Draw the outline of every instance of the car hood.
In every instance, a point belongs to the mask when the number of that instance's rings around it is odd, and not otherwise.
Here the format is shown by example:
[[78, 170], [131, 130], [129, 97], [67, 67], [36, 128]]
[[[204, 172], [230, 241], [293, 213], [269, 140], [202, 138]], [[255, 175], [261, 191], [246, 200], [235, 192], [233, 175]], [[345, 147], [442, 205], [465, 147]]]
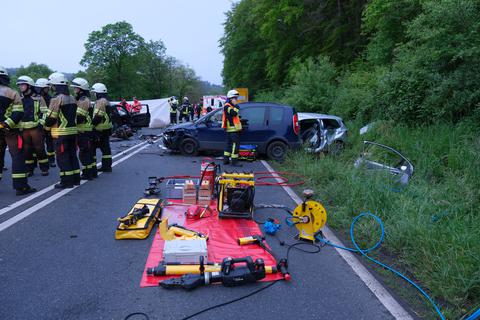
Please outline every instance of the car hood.
[[169, 127], [166, 131], [166, 132], [179, 130], [180, 129], [190, 129], [194, 127], [194, 123], [190, 122], [186, 122], [186, 123], [177, 124], [171, 127]]

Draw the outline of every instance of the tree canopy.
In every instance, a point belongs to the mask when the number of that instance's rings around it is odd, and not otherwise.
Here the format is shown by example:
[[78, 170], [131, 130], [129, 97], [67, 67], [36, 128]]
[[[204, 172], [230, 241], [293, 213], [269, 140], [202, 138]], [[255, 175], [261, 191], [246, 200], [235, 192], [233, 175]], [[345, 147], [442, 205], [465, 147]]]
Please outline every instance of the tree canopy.
[[230, 87], [240, 86], [249, 87], [252, 95], [258, 99], [273, 98], [289, 103], [301, 110], [336, 113], [347, 118], [378, 119], [393, 119], [408, 123], [429, 123], [440, 120], [455, 121], [471, 116], [480, 117], [479, 59], [480, 3], [475, 0], [270, 0], [243, 0], [232, 5], [231, 10], [226, 13], [225, 32], [220, 41], [221, 50], [225, 56], [223, 70], [224, 84]]

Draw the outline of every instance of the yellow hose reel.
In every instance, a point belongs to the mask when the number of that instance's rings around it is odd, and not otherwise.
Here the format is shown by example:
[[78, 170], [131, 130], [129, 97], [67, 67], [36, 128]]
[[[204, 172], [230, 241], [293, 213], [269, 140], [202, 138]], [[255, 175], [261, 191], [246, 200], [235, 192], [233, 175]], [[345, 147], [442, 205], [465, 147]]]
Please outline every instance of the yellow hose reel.
[[326, 224], [327, 218], [327, 214], [325, 209], [322, 204], [311, 199], [313, 195], [313, 191], [308, 189], [303, 192], [304, 199], [303, 203], [297, 206], [294, 210], [292, 218], [292, 222], [299, 231], [299, 239], [315, 242], [316, 241], [315, 237], [320, 231], [322, 227]]

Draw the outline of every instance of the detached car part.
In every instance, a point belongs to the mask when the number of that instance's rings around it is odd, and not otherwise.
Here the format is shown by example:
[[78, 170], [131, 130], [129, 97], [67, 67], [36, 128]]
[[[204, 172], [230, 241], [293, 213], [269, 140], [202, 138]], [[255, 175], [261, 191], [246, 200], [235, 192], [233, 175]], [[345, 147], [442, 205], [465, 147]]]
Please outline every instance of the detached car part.
[[388, 146], [374, 142], [364, 140], [363, 151], [360, 157], [355, 161], [354, 166], [358, 168], [362, 167], [368, 170], [383, 170], [395, 176], [395, 182], [405, 185], [407, 184], [413, 174], [414, 170], [413, 164], [403, 155], [398, 151]]

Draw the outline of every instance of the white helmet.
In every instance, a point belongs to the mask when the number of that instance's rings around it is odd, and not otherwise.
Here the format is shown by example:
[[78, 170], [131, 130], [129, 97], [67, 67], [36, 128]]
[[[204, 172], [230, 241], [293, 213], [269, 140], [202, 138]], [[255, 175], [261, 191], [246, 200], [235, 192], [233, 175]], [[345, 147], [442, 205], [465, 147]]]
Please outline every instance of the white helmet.
[[0, 66], [0, 75], [9, 76], [7, 71], [6, 68], [5, 68], [2, 66]]
[[234, 89], [229, 91], [228, 90], [227, 97], [227, 98], [231, 99], [232, 98], [236, 98], [240, 95], [238, 91]]
[[27, 84], [31, 86], [34, 86], [34, 82], [32, 78], [28, 76], [21, 76], [17, 79], [16, 84], [18, 85], [23, 84]]
[[35, 87], [41, 88], [45, 88], [49, 87], [50, 83], [49, 83], [48, 79], [44, 78], [39, 78], [35, 83]]
[[90, 89], [89, 86], [88, 81], [82, 78], [76, 78], [72, 80], [70, 87], [77, 88], [87, 91]]
[[107, 89], [105, 85], [101, 83], [96, 83], [92, 86], [91, 90], [96, 93], [107, 93]]
[[68, 81], [64, 74], [63, 73], [55, 72], [49, 76], [48, 80], [51, 85], [68, 85]]
[[185, 96], [184, 98], [183, 96], [183, 101], [184, 101], [188, 102], [189, 100], [189, 98]]

